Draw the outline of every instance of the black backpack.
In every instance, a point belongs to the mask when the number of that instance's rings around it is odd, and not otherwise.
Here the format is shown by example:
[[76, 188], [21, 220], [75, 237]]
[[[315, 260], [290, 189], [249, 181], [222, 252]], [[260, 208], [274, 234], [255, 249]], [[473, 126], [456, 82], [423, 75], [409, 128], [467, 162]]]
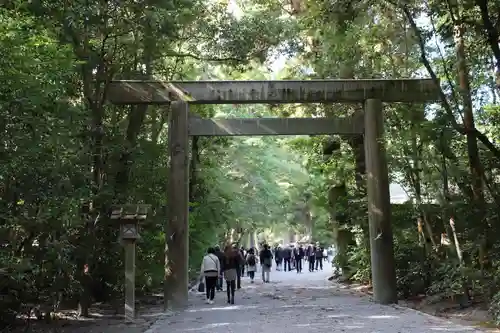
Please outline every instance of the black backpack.
[[256, 260], [254, 255], [249, 255], [247, 259], [247, 264], [251, 266], [254, 266], [256, 264]]

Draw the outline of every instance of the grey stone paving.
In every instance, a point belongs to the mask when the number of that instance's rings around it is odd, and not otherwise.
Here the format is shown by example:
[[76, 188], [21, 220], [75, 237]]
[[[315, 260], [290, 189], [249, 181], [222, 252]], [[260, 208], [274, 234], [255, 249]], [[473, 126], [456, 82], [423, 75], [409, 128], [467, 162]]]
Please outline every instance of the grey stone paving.
[[237, 291], [235, 305], [227, 305], [225, 293], [217, 293], [215, 305], [205, 305], [203, 295], [192, 294], [189, 307], [186, 311], [159, 319], [146, 333], [184, 333], [192, 332], [215, 333], [325, 333], [340, 332], [367, 333], [415, 333], [438, 332], [486, 332], [473, 327], [460, 325], [409, 309], [400, 307], [384, 306], [372, 303], [369, 298], [352, 292], [327, 280], [331, 272], [327, 270], [319, 272], [297, 274], [293, 272], [272, 272], [270, 284], [264, 284], [259, 280], [253, 285], [244, 277], [242, 290]]

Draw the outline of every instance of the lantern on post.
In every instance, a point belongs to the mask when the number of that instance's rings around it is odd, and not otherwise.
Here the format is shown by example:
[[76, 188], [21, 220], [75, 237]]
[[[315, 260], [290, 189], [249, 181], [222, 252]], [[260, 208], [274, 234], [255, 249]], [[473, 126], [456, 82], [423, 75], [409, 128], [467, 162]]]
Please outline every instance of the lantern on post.
[[123, 242], [125, 250], [125, 321], [133, 321], [135, 318], [135, 259], [136, 241], [140, 238], [139, 231], [139, 222], [144, 221], [147, 217], [147, 213], [150, 206], [142, 204], [134, 205], [129, 204], [112, 208], [110, 219], [119, 221], [120, 227], [120, 237]]

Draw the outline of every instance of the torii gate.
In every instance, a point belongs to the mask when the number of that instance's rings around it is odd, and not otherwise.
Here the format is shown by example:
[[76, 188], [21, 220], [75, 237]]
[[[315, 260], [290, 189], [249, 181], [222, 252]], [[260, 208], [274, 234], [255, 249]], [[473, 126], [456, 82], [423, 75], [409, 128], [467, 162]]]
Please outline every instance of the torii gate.
[[[171, 104], [169, 123], [169, 145], [170, 165], [168, 187], [168, 222], [165, 235], [167, 246], [165, 265], [165, 298], [171, 308], [182, 308], [186, 306], [188, 297], [189, 189], [189, 136], [305, 135], [331, 134], [354, 135], [364, 134], [367, 182], [368, 210], [373, 291], [374, 301], [383, 304], [397, 303], [397, 299], [388, 173], [384, 139], [382, 102], [430, 102], [439, 100], [440, 87], [431, 79], [366, 79], [362, 80], [247, 81], [113, 81], [108, 85], [107, 97], [113, 104]], [[189, 116], [189, 104], [260, 104], [305, 103], [364, 103], [364, 114], [355, 114], [349, 117], [312, 118], [205, 119]]]

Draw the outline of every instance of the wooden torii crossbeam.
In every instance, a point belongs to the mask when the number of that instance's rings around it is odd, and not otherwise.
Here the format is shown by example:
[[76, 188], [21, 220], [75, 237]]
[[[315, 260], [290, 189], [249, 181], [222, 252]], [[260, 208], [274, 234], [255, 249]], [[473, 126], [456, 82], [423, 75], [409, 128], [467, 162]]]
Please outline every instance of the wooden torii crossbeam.
[[[107, 88], [107, 99], [114, 104], [171, 104], [168, 135], [170, 164], [168, 186], [168, 223], [165, 227], [165, 236], [168, 248], [165, 264], [165, 296], [166, 306], [178, 308], [187, 306], [188, 293], [189, 229], [189, 136], [281, 135], [322, 134], [364, 135], [365, 160], [367, 180], [368, 214], [370, 237], [373, 296], [376, 302], [386, 304], [397, 302], [396, 276], [394, 262], [388, 171], [383, 133], [383, 103], [401, 102], [420, 103], [439, 101], [441, 91], [438, 83], [430, 79], [367, 79], [363, 80], [250, 81], [112, 81]], [[364, 103], [364, 112], [345, 117], [313, 118], [202, 119], [189, 114], [189, 104], [283, 104], [287, 103]]]
[[132, 80], [112, 81], [108, 84], [107, 99], [114, 104], [168, 104], [172, 102], [181, 100], [193, 104], [250, 104], [321, 103], [344, 103], [359, 102], [368, 99], [378, 99], [384, 102], [426, 102], [439, 100], [439, 91], [433, 79], [365, 79], [363, 80], [309, 80], [269, 81], [141, 81]]

